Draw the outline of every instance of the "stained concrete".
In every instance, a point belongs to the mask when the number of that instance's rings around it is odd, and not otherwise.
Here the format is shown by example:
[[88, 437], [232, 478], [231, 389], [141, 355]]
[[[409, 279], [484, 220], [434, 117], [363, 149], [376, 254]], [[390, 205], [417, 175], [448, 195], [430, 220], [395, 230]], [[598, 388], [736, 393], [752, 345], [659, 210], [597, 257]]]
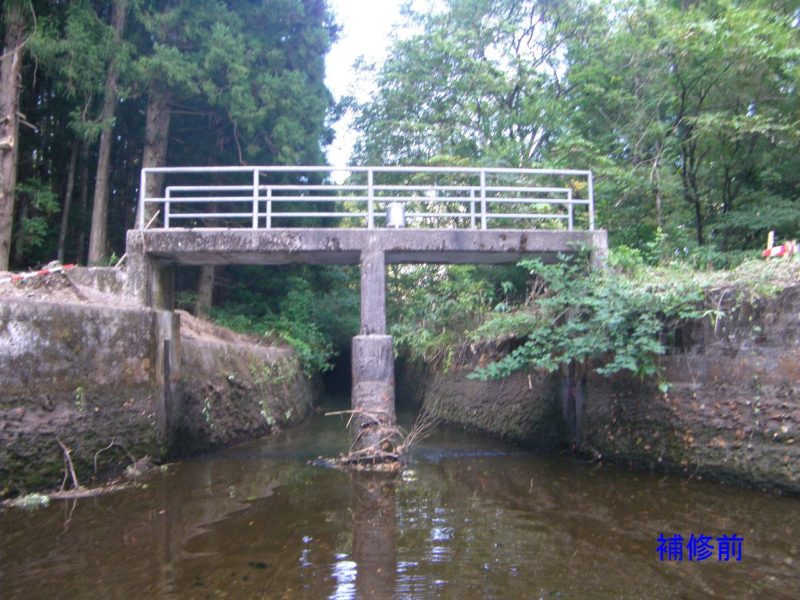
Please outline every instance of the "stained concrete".
[[382, 437], [381, 431], [384, 426], [394, 426], [396, 422], [395, 409], [394, 353], [391, 335], [360, 335], [353, 338], [352, 349], [352, 375], [353, 385], [351, 403], [355, 414], [351, 424], [351, 431], [354, 449], [358, 450], [372, 446], [376, 448]]
[[387, 333], [385, 301], [386, 290], [385, 279], [385, 256], [383, 252], [376, 251], [362, 253], [360, 272], [361, 276], [360, 333], [364, 335], [382, 335]]
[[[800, 495], [800, 284], [787, 287], [771, 298], [751, 298], [734, 288], [717, 289], [706, 298], [705, 306], [723, 311], [722, 317], [684, 323], [660, 360], [661, 376], [643, 379], [626, 371], [606, 378], [590, 370], [593, 365], [576, 374], [584, 405], [577, 406], [578, 446], [611, 461], [682, 474], [694, 479], [701, 477]], [[398, 360], [397, 398], [400, 405], [422, 407], [449, 423], [471, 429], [481, 430], [542, 449], [554, 449], [571, 443], [570, 426], [562, 410], [568, 383], [568, 369], [551, 374], [541, 370], [519, 371], [497, 382], [466, 379], [472, 369], [507, 355], [517, 345], [508, 339], [502, 348], [464, 346], [448, 371], [441, 365]]]
[[588, 247], [595, 255], [604, 256], [607, 250], [607, 231], [491, 230], [377, 229], [293, 228], [262, 230], [238, 229], [182, 229], [129, 231], [127, 239], [129, 259], [134, 254], [143, 255], [162, 264], [208, 265], [239, 264], [360, 264], [362, 252], [384, 252], [386, 264], [413, 263], [460, 264], [493, 264], [514, 263], [525, 257], [555, 258], [558, 253], [574, 253], [579, 247]]
[[[50, 302], [27, 297], [0, 297], [0, 496], [58, 487], [64, 473], [62, 451], [56, 440], [68, 445], [81, 484], [91, 483], [96, 459], [100, 470], [118, 471], [130, 463], [126, 451], [138, 458], [147, 455], [158, 461], [175, 456], [184, 456], [260, 437], [278, 428], [300, 422], [310, 410], [315, 389], [302, 373], [297, 355], [289, 348], [267, 346], [183, 313], [85, 302]], [[52, 275], [49, 287], [56, 288], [62, 275]], [[92, 274], [80, 280], [89, 281], [96, 277]], [[118, 446], [107, 448], [113, 439]]]

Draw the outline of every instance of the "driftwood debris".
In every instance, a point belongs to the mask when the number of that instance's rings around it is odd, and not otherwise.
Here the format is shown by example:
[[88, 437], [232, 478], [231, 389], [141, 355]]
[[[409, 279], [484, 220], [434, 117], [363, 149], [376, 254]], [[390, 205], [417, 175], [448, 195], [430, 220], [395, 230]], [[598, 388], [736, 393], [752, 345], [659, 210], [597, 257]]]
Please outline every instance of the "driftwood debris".
[[[354, 437], [347, 454], [334, 459], [325, 459], [321, 457], [312, 463], [324, 466], [363, 471], [397, 472], [401, 470], [406, 463], [408, 450], [415, 443], [427, 436], [438, 423], [438, 418], [426, 410], [421, 412], [410, 431], [406, 433], [397, 425], [385, 423], [379, 416], [356, 409], [327, 412], [324, 416], [351, 415], [345, 427], [350, 428], [356, 415], [361, 418], [362, 428]], [[358, 447], [367, 431], [374, 442], [363, 447]]]

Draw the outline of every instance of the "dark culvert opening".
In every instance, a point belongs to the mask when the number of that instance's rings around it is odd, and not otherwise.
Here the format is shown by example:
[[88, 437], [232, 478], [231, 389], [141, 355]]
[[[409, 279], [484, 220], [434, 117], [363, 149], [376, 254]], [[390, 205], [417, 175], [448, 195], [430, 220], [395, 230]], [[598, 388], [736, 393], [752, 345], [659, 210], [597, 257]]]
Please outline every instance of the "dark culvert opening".
[[331, 396], [341, 397], [350, 396], [352, 385], [352, 361], [351, 348], [349, 346], [342, 348], [334, 360], [333, 368], [323, 373], [322, 378], [324, 388], [326, 393]]

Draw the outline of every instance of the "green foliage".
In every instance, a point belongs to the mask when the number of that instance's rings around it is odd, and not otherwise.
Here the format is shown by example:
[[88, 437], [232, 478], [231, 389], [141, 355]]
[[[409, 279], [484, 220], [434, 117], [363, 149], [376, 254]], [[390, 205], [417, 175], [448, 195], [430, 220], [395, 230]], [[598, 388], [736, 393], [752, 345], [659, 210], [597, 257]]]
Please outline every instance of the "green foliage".
[[[304, 319], [295, 320], [303, 309], [292, 310], [289, 314], [279, 315], [271, 314], [255, 317], [237, 312], [244, 307], [235, 307], [215, 308], [212, 315], [217, 324], [241, 333], [254, 334], [288, 343], [296, 352], [303, 366], [304, 371], [309, 377], [318, 372], [323, 372], [332, 368], [333, 347], [329, 340], [314, 322]], [[296, 301], [301, 298], [296, 294], [290, 294], [291, 298]]]
[[397, 346], [428, 360], [449, 359], [449, 351], [460, 342], [463, 332], [477, 325], [485, 312], [491, 309], [491, 304], [495, 296], [494, 290], [480, 268], [469, 266], [415, 266], [405, 265], [391, 268], [387, 283], [387, 300], [391, 334]]
[[[108, 212], [110, 250], [124, 254], [125, 232], [132, 224], [145, 141], [151, 149], [165, 136], [167, 154], [156, 159], [167, 164], [323, 164], [323, 148], [332, 138], [329, 121], [334, 103], [324, 83], [324, 57], [337, 33], [325, 0], [169, 0], [141, 0], [38, 2], [20, 4], [36, 13], [36, 21], [28, 24], [23, 61], [19, 112], [24, 116], [20, 131], [17, 182], [38, 181], [56, 193], [55, 204], [61, 210], [70, 177], [73, 148], [77, 151], [76, 168], [72, 171], [71, 206], [64, 245], [66, 258], [82, 261], [89, 232], [89, 216], [98, 161], [97, 146], [102, 128], [110, 124], [101, 120], [110, 72], [116, 75]], [[57, 214], [34, 214], [26, 194], [18, 194], [15, 211], [14, 267], [19, 268], [54, 259], [59, 232]], [[145, 139], [145, 118], [150, 98], [165, 99], [160, 116], [169, 111], [169, 124]], [[116, 42], [111, 20], [114, 5], [126, 6], [126, 19], [121, 41]], [[27, 217], [42, 217], [28, 223]]]
[[239, 289], [219, 307], [212, 310], [212, 316], [217, 323], [243, 333], [248, 333], [286, 342], [294, 348], [307, 376], [330, 369], [336, 353], [349, 344], [351, 337], [357, 333], [359, 324], [359, 311], [358, 274], [354, 269], [305, 267], [284, 269], [256, 270], [246, 268], [232, 271], [233, 277], [245, 279], [248, 285]]
[[379, 93], [357, 111], [357, 125], [363, 134], [355, 154], [358, 161], [373, 163], [428, 163], [444, 157], [467, 160], [472, 164], [521, 166], [541, 156], [541, 147], [553, 132], [546, 116], [555, 110], [554, 101], [558, 94], [548, 73], [559, 67], [557, 21], [571, 11], [571, 5], [562, 7], [555, 3], [541, 4], [511, 0], [469, 1], [449, 0], [420, 12], [408, 11], [414, 35], [396, 40], [387, 60], [377, 73]]
[[[643, 377], [657, 375], [657, 356], [665, 352], [662, 336], [683, 319], [700, 318], [701, 288], [692, 282], [676, 281], [669, 285], [659, 286], [645, 285], [628, 276], [609, 270], [587, 271], [585, 261], [564, 259], [558, 263], [546, 265], [538, 261], [523, 261], [519, 264], [544, 284], [544, 291], [531, 300], [529, 304], [509, 313], [496, 313], [472, 333], [471, 341], [482, 342], [504, 335], [524, 340], [520, 346], [498, 361], [477, 369], [469, 376], [483, 380], [507, 376], [514, 371], [534, 367], [553, 371], [570, 362], [589, 363], [599, 374], [608, 375], [624, 370]], [[623, 255], [628, 262], [633, 254], [626, 251]]]
[[550, 166], [591, 168], [594, 172], [598, 223], [611, 231], [613, 242], [638, 249], [647, 265], [706, 244], [724, 251], [760, 247], [769, 229], [789, 238], [796, 237], [800, 214], [800, 138], [797, 127], [800, 35], [795, 12], [788, 5], [721, 0], [681, 3], [668, 0], [529, 2], [445, 0], [419, 12], [409, 11], [409, 35], [398, 38], [377, 75], [378, 93], [355, 110], [361, 135], [353, 158], [360, 162], [475, 164], [498, 166]]
[[[770, 210], [776, 197], [789, 203], [797, 221], [797, 179], [784, 169], [797, 161], [798, 138], [793, 115], [797, 108], [798, 29], [792, 26], [793, 17], [778, 10], [729, 0], [683, 4], [659, 0], [620, 3], [616, 11], [595, 11], [589, 35], [565, 40], [569, 65], [566, 77], [572, 87], [566, 103], [577, 108], [565, 123], [569, 133], [553, 145], [554, 156], [593, 165], [598, 177], [599, 215], [606, 227], [621, 232], [623, 243], [638, 247], [647, 228], [663, 227], [672, 249], [710, 242], [724, 249], [752, 247], [772, 228], [789, 225], [793, 217]], [[764, 220], [730, 217], [733, 211], [755, 215], [750, 201], [755, 196]]]
[[53, 217], [59, 212], [59, 205], [56, 196], [47, 183], [37, 179], [30, 179], [17, 185], [17, 194], [27, 200], [27, 213], [21, 220], [17, 239], [22, 245], [17, 250], [24, 252], [40, 248], [52, 241], [50, 237], [53, 231]]

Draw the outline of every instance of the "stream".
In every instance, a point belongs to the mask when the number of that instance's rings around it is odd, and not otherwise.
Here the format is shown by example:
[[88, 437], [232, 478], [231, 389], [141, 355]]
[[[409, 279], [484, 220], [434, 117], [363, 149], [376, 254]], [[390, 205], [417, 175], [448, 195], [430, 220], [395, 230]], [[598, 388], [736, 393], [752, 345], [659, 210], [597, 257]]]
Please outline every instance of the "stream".
[[[0, 599], [47, 598], [524, 598], [800, 598], [800, 500], [698, 480], [634, 471], [612, 465], [580, 463], [569, 457], [540, 456], [480, 435], [441, 428], [413, 448], [409, 465], [398, 478], [349, 473], [307, 464], [317, 456], [335, 456], [345, 448], [348, 438], [342, 417], [313, 416], [304, 426], [252, 443], [177, 464], [148, 480], [147, 486], [89, 499], [56, 502], [38, 512], [0, 511]], [[658, 535], [741, 536], [741, 559], [719, 560], [717, 547], [707, 560], [690, 560], [684, 547], [682, 560], [659, 560]]]

